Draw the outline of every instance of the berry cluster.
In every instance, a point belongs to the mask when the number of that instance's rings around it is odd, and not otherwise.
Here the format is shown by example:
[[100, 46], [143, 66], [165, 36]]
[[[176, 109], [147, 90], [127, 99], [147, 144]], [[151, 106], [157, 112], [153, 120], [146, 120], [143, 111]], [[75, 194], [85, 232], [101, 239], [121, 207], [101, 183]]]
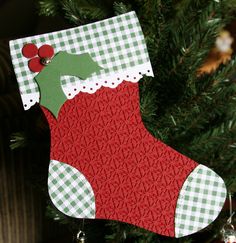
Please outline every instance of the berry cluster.
[[27, 43], [22, 49], [22, 52], [23, 56], [30, 59], [28, 63], [29, 69], [33, 72], [40, 72], [46, 65], [50, 63], [51, 59], [52, 58], [54, 54], [54, 50], [52, 46], [46, 44], [42, 45], [38, 50], [38, 48], [35, 44], [31, 43]]

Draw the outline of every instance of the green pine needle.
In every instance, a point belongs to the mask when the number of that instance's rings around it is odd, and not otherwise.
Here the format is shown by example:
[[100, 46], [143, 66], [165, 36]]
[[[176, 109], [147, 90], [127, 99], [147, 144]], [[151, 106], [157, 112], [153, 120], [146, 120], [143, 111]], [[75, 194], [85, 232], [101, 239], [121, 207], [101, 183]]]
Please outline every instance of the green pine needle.
[[58, 12], [58, 11], [60, 0], [40, 0], [38, 3], [39, 11], [39, 15], [51, 16], [55, 16]]

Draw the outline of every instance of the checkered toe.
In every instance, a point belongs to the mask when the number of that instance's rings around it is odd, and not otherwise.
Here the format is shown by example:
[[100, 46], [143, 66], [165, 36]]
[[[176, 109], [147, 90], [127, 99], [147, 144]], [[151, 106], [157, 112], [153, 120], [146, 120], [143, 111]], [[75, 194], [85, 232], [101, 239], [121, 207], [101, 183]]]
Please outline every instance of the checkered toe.
[[69, 165], [55, 160], [51, 160], [49, 165], [48, 188], [50, 197], [52, 201], [56, 208], [66, 215], [77, 218], [95, 218], [95, 199], [93, 190], [90, 184], [81, 172], [80, 172], [75, 168]]
[[175, 215], [175, 237], [179, 238], [196, 232], [206, 227], [216, 219], [222, 208], [224, 204], [226, 198], [227, 192], [223, 181], [215, 172], [203, 165], [198, 165], [192, 172], [188, 177], [184, 183], [179, 195]]

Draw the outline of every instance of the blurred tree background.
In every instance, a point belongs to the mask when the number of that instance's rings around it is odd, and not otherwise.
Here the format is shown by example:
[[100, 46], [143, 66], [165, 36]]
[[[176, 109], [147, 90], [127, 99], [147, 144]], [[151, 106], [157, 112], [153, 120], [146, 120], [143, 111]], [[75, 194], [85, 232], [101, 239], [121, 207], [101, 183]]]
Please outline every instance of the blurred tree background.
[[144, 124], [153, 135], [185, 155], [215, 170], [224, 180], [234, 199], [236, 190], [236, 78], [236, 0], [129, 0], [123, 1], [101, 0], [44, 0], [34, 1], [0, 0], [0, 20], [1, 26], [0, 39], [0, 75], [1, 159], [0, 176], [1, 184], [0, 191], [3, 201], [0, 211], [0, 242], [12, 243], [47, 242], [73, 242], [78, 231], [83, 227], [89, 243], [120, 243], [124, 242], [145, 243], [159, 242], [168, 243], [176, 242], [183, 243], [197, 242], [206, 243], [221, 242], [220, 230], [227, 220], [229, 213], [227, 201], [222, 212], [215, 222], [199, 233], [179, 239], [174, 239], [154, 234], [139, 228], [122, 223], [99, 220], [78, 220], [66, 217], [60, 213], [51, 205], [47, 192], [47, 172], [49, 160], [50, 139], [48, 126], [38, 106], [28, 111], [23, 110], [9, 54], [8, 40], [20, 37], [48, 32], [81, 25], [135, 10], [138, 16], [143, 29], [155, 75], [154, 78], [144, 77], [140, 84], [140, 107]]

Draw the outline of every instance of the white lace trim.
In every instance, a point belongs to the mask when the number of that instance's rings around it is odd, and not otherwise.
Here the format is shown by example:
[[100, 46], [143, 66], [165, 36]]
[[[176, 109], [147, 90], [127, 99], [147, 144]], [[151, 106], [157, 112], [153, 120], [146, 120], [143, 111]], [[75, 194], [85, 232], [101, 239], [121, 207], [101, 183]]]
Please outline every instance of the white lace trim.
[[35, 103], [39, 102], [39, 94], [40, 96], [39, 92], [34, 92], [36, 93], [25, 94], [21, 94], [21, 96], [24, 108], [26, 110], [30, 109]]
[[[93, 79], [89, 80], [80, 80], [77, 78], [75, 79], [80, 81], [74, 83], [68, 84], [68, 82], [66, 86], [62, 86], [63, 91], [68, 99], [72, 99], [80, 92], [92, 94], [102, 87], [116, 88], [117, 86], [125, 80], [126, 81], [135, 83], [139, 81], [143, 76], [154, 76], [152, 68], [150, 62], [144, 64], [138, 65], [129, 69], [125, 71], [114, 73], [111, 75], [102, 77], [95, 80]], [[22, 99], [25, 111], [31, 108], [35, 103], [39, 103], [40, 96], [38, 92], [30, 94], [21, 94]], [[61, 77], [66, 79], [66, 76]]]

